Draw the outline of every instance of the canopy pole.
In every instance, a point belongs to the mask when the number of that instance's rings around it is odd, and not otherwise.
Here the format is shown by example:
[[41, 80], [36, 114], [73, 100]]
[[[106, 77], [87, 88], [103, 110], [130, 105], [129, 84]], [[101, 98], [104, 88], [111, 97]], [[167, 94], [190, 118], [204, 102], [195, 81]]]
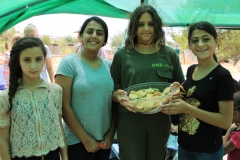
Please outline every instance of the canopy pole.
[[148, 5], [148, 0], [141, 0], [141, 4]]

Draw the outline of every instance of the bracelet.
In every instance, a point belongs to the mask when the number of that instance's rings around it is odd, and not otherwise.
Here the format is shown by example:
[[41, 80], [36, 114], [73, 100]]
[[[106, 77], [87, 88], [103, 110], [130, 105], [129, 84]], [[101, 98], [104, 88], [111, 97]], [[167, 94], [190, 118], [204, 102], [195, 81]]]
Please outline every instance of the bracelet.
[[82, 142], [84, 146], [85, 145], [86, 145], [90, 143], [92, 139], [92, 137], [90, 137], [86, 142]]

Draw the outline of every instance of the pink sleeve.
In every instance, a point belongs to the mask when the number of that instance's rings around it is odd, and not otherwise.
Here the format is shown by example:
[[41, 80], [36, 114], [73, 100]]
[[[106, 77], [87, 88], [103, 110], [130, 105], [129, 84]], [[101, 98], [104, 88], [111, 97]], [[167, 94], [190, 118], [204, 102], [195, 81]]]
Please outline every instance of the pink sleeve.
[[3, 74], [5, 87], [8, 86], [9, 81], [9, 77], [10, 71], [9, 66], [8, 66], [10, 58], [10, 54], [4, 54], [3, 63]]
[[100, 48], [98, 53], [98, 57], [99, 56], [103, 58], [107, 58], [106, 50], [104, 48]]
[[79, 51], [83, 50], [83, 46], [80, 42], [77, 46], [76, 51], [76, 53], [81, 52]]
[[240, 149], [240, 131], [236, 131], [238, 132], [232, 132], [232, 134], [230, 136], [230, 141], [234, 144], [237, 149]]

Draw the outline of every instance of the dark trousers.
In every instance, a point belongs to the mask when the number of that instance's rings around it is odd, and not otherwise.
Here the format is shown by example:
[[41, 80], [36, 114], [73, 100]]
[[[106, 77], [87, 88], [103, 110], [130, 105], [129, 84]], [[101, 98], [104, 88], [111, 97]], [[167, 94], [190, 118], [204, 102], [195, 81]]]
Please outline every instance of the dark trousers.
[[121, 160], [162, 160], [165, 154], [166, 150], [166, 146], [169, 136], [171, 127], [170, 122], [169, 115], [160, 112], [155, 114], [146, 114], [127, 112], [118, 112], [118, 120], [117, 133], [119, 148], [119, 156]]
[[21, 158], [17, 157], [11, 159], [14, 160], [60, 160], [60, 151], [61, 150], [57, 149], [53, 151], [51, 151], [46, 155], [40, 156], [38, 157], [34, 156], [26, 158], [24, 157]]
[[91, 153], [87, 152], [87, 151], [82, 143], [81, 142], [73, 145], [68, 146], [68, 156], [69, 160], [109, 160], [111, 148], [109, 149], [103, 150], [105, 149], [101, 149], [94, 153]]

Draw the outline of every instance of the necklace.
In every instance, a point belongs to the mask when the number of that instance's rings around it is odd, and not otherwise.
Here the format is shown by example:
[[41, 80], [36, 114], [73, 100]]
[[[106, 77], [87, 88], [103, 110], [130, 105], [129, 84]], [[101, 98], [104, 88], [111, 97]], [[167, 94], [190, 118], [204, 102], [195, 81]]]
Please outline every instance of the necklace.
[[139, 44], [148, 45], [153, 44], [153, 42], [151, 43], [136, 43]]

